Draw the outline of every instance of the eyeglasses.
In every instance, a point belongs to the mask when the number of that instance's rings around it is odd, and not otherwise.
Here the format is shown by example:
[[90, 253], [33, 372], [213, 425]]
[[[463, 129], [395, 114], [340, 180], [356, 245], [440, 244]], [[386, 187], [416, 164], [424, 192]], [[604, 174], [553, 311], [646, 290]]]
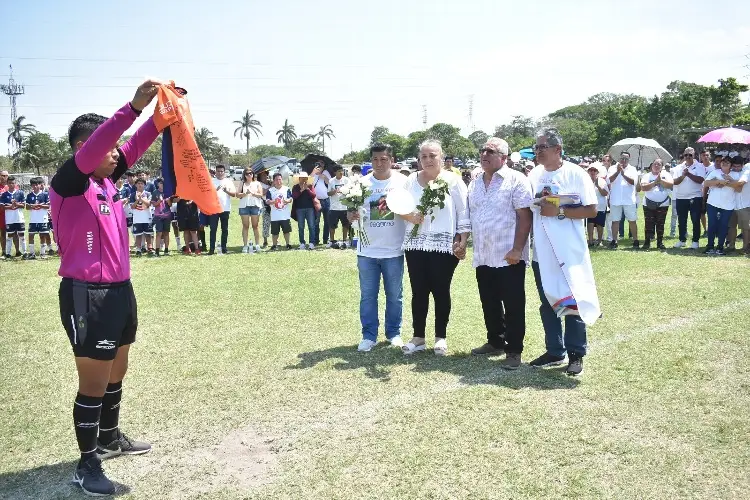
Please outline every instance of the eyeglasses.
[[535, 145], [534, 146], [534, 150], [537, 151], [542, 151], [546, 149], [554, 147], [554, 146], [543, 144], [537, 144]]
[[479, 150], [480, 155], [482, 154], [493, 155], [500, 154], [499, 152], [493, 149], [487, 148], [483, 148]]

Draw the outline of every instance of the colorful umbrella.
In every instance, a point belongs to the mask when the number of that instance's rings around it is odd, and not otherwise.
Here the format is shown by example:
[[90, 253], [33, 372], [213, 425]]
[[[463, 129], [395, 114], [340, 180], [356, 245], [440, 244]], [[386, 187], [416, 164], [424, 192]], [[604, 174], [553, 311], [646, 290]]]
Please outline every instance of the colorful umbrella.
[[714, 143], [725, 144], [750, 144], [750, 131], [732, 127], [728, 127], [714, 130], [706, 134], [696, 141], [699, 142]]

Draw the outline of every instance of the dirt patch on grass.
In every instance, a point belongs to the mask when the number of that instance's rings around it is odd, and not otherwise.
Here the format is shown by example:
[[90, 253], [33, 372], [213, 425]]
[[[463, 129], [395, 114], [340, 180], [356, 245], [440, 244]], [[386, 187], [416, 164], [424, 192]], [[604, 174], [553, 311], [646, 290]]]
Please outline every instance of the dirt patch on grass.
[[278, 455], [282, 450], [280, 443], [276, 438], [264, 436], [251, 429], [245, 429], [230, 433], [212, 453], [217, 463], [227, 476], [231, 476], [243, 489], [251, 489], [273, 482], [273, 470], [278, 462]]

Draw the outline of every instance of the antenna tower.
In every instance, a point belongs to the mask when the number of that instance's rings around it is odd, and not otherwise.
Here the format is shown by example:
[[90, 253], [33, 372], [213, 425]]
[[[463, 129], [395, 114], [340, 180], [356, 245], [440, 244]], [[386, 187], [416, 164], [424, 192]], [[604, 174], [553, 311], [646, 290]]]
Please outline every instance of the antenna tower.
[[[9, 83], [0, 85], [0, 91], [9, 97], [11, 112], [11, 128], [17, 119], [17, 113], [16, 100], [17, 96], [25, 94], [25, 90], [24, 86], [16, 83], [13, 77], [13, 72], [12, 65], [10, 65], [10, 70]], [[14, 143], [11, 147], [15, 150], [19, 146]]]
[[427, 107], [426, 105], [422, 105], [422, 110], [423, 112], [422, 116], [423, 130], [426, 130], [427, 126]]

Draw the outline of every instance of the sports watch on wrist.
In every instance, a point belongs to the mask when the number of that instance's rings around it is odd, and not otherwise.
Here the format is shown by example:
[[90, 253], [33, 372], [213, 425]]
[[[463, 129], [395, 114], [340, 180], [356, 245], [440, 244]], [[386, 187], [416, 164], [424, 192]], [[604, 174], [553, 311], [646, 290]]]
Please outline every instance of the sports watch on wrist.
[[557, 216], [558, 220], [562, 220], [566, 218], [563, 207], [559, 207], [559, 211]]

